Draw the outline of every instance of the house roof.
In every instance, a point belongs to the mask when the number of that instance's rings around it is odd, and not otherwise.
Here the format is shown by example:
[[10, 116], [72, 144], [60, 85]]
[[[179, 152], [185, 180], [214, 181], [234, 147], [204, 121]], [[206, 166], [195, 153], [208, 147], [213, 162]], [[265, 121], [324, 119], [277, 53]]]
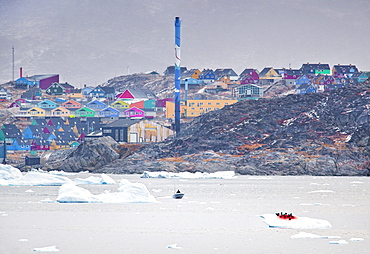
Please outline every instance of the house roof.
[[118, 119], [120, 120], [117, 120], [111, 123], [104, 126], [103, 125], [103, 129], [105, 127], [128, 127], [141, 121], [141, 120], [122, 119]]
[[346, 74], [350, 73], [354, 73], [358, 72], [358, 70], [356, 66], [354, 65], [334, 65], [333, 68], [338, 73]]
[[322, 64], [320, 63], [316, 64], [312, 64], [308, 63], [306, 64], [302, 64], [301, 68], [300, 68], [303, 72], [304, 73], [314, 73], [316, 69], [317, 70], [330, 70], [329, 64]]
[[115, 92], [115, 88], [113, 87], [101, 87], [101, 88], [105, 93], [106, 94], [114, 94]]
[[57, 74], [45, 74], [41, 75], [35, 75], [27, 77], [22, 77], [29, 81], [38, 81], [52, 77], [57, 76], [59, 75]]
[[231, 76], [238, 76], [234, 70], [230, 68], [226, 69], [216, 69], [214, 72], [214, 73], [217, 79], [218, 78], [224, 76], [225, 76], [225, 75], [230, 77]]

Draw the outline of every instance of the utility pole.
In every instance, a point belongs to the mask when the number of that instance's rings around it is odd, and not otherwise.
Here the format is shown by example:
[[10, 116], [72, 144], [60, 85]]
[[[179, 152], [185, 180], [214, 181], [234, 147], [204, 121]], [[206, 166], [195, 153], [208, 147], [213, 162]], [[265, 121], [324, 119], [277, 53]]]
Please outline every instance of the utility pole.
[[14, 74], [14, 67], [15, 69], [14, 62], [14, 45], [12, 45], [12, 80], [14, 83], [14, 77], [15, 79]]

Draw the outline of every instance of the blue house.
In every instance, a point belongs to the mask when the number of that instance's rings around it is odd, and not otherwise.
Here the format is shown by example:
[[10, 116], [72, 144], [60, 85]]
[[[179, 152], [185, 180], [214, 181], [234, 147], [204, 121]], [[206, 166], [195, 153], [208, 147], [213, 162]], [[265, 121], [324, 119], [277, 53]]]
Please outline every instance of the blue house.
[[104, 103], [97, 100], [93, 100], [95, 101], [92, 101], [86, 104], [86, 108], [87, 107], [96, 111], [102, 110], [103, 109], [107, 107], [108, 106]]
[[211, 69], [206, 69], [202, 71], [199, 75], [199, 80], [203, 81], [204, 83], [208, 83], [213, 82], [216, 78], [216, 76], [213, 70]]
[[299, 86], [303, 84], [308, 84], [310, 83], [310, 79], [305, 75], [303, 75], [297, 79], [296, 80], [295, 82], [296, 86]]
[[30, 140], [22, 138], [23, 137], [18, 137], [14, 139], [11, 145], [7, 145], [6, 149], [10, 151], [21, 151], [21, 150], [25, 151], [30, 150], [31, 146]]
[[116, 109], [109, 107], [108, 107], [104, 109], [99, 112], [99, 116], [102, 117], [119, 117], [120, 113], [120, 111]]
[[88, 95], [89, 97], [102, 98], [106, 98], [112, 100], [115, 98], [115, 89], [112, 87], [108, 87], [96, 86]]
[[311, 84], [304, 84], [300, 85], [296, 90], [297, 95], [298, 94], [315, 93], [317, 92], [316, 88]]
[[40, 138], [42, 136], [43, 132], [43, 128], [45, 128], [45, 126], [32, 125], [28, 125], [23, 132], [23, 137], [27, 139], [33, 139]]
[[47, 99], [43, 101], [38, 103], [37, 105], [39, 108], [46, 109], [53, 109], [58, 107], [58, 105], [54, 102], [51, 101]]

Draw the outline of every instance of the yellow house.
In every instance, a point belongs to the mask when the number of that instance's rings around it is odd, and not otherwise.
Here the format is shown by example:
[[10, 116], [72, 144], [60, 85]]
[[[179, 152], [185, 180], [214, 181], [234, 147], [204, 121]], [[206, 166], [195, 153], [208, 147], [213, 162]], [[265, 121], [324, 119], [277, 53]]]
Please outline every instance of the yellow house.
[[112, 108], [119, 109], [128, 109], [130, 108], [130, 104], [122, 100], [118, 100], [118, 101], [113, 102], [111, 105]]
[[42, 109], [38, 107], [34, 107], [26, 111], [26, 115], [33, 116], [41, 117], [45, 117], [46, 115], [46, 110]]
[[259, 79], [282, 79], [282, 76], [276, 71], [271, 67], [265, 67], [259, 74]]
[[[180, 105], [180, 111], [181, 117], [196, 117], [212, 111], [215, 110], [221, 109], [225, 106], [227, 105], [231, 105], [237, 102], [239, 100], [188, 100], [186, 104], [187, 105]], [[174, 102], [167, 102], [166, 105], [166, 118], [174, 118]]]
[[69, 98], [71, 99], [78, 98], [84, 98], [82, 91], [82, 89], [72, 89], [69, 94]]
[[68, 117], [70, 114], [70, 110], [69, 110], [64, 107], [61, 106], [52, 110], [51, 111], [51, 116], [53, 116]]

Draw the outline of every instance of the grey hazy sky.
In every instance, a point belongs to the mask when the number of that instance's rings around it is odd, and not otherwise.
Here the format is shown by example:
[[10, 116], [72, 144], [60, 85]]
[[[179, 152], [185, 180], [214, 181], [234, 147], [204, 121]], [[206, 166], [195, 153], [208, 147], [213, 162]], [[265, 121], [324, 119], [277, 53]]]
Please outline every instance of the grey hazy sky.
[[113, 77], [126, 74], [156, 70], [161, 73], [170, 65], [174, 63], [174, 19], [177, 15], [182, 19], [181, 34], [181, 65], [190, 68], [232, 68], [238, 73], [247, 68], [256, 68], [260, 70], [267, 66], [300, 68], [301, 64], [306, 62], [336, 64], [356, 64], [360, 70], [370, 70], [370, 43], [370, 0], [227, 0], [100, 0], [0, 0], [0, 83], [6, 82], [12, 79], [12, 44], [15, 48], [15, 79], [19, 77], [19, 67], [23, 67], [24, 75], [47, 74], [60, 74], [60, 81], [66, 81], [78, 87], [84, 85], [98, 85]]

